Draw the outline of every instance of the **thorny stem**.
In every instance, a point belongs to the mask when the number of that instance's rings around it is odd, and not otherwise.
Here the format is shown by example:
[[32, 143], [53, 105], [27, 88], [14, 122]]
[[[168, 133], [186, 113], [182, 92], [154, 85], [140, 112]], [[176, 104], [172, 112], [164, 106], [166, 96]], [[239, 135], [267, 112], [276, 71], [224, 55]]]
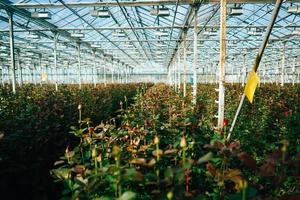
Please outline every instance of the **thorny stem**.
[[242, 191], [242, 200], [246, 200], [246, 187], [244, 187]]

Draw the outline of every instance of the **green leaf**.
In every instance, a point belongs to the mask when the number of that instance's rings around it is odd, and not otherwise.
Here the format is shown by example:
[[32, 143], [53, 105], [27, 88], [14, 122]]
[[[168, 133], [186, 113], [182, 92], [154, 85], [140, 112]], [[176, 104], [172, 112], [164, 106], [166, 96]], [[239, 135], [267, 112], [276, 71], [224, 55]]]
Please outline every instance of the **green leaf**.
[[130, 200], [135, 199], [136, 195], [137, 194], [131, 191], [127, 191], [123, 193], [119, 199], [120, 200]]

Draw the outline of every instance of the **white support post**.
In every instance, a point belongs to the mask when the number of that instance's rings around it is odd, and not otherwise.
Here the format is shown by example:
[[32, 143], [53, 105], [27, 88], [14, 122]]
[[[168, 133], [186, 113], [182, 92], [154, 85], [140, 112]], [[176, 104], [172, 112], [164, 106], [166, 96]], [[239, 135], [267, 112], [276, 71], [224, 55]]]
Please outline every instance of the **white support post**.
[[111, 63], [112, 64], [111, 71], [111, 82], [113, 85], [114, 81], [114, 62], [112, 58]]
[[15, 52], [14, 43], [14, 32], [13, 17], [13, 13], [9, 11], [7, 11], [7, 12], [9, 19], [9, 32], [10, 50], [11, 63], [10, 68], [11, 76], [12, 90], [15, 95], [16, 92], [16, 85], [15, 68], [15, 57], [14, 50]]
[[108, 62], [104, 63], [103, 64], [103, 73], [104, 83], [105, 87], [107, 85], [106, 74], [106, 67], [105, 67], [107, 63]]
[[266, 82], [266, 64], [264, 64], [263, 67], [263, 76], [262, 74], [263, 78], [262, 76], [263, 80], [263, 84], [267, 83]]
[[296, 63], [296, 59], [295, 57], [293, 61], [292, 74], [292, 84], [294, 87], [295, 81], [295, 69]]
[[210, 76], [210, 83], [213, 84], [214, 82], [214, 78], [213, 71], [214, 65], [215, 64], [211, 63], [211, 67], [210, 71], [211, 75]]
[[177, 91], [177, 82], [176, 67], [176, 62], [174, 59], [173, 64], [173, 86], [176, 93]]
[[70, 74], [71, 70], [70, 69], [70, 61], [68, 61], [67, 66], [67, 83], [71, 83], [71, 79], [72, 81]]
[[167, 72], [168, 76], [167, 74], [168, 84], [171, 85], [171, 72], [170, 74], [171, 70], [171, 66], [169, 66]]
[[179, 46], [178, 53], [178, 59], [177, 68], [178, 82], [178, 92], [182, 91], [181, 90], [181, 71], [180, 73], [181, 65], [181, 61], [180, 52], [180, 48]]
[[244, 87], [246, 80], [247, 73], [246, 66], [246, 54], [247, 53], [243, 54], [243, 74], [242, 78], [243, 76], [242, 83], [243, 88]]
[[234, 73], [234, 65], [231, 65], [231, 85], [233, 85], [234, 81], [234, 76], [235, 78]]
[[54, 33], [54, 61], [55, 75], [56, 75], [55, 78], [55, 90], [58, 91], [58, 80], [57, 65], [57, 44], [58, 34], [56, 33]]
[[220, 49], [220, 62], [219, 81], [219, 90], [218, 109], [218, 129], [220, 132], [223, 128], [224, 122], [224, 116], [225, 98], [225, 89], [224, 85], [225, 81], [225, 69], [226, 49], [226, 11], [227, 7], [226, 4], [226, 0], [220, 0]]
[[185, 98], [186, 94], [186, 85], [187, 79], [186, 81], [187, 77], [187, 63], [186, 61], [187, 57], [186, 53], [187, 55], [186, 48], [186, 38], [187, 32], [188, 31], [184, 30], [183, 41], [183, 68], [184, 66], [183, 73], [184, 73], [183, 76], [183, 95]]
[[18, 83], [20, 87], [22, 84], [22, 71], [20, 57], [20, 51], [18, 48], [17, 52], [16, 56], [17, 54], [17, 62], [18, 76]]
[[3, 88], [4, 86], [4, 62], [3, 64], [1, 57], [0, 59], [1, 73], [1, 81]]
[[42, 85], [41, 75], [42, 73], [42, 54], [39, 54], [39, 67], [40, 71], [39, 69], [40, 73], [39, 71], [38, 76], [40, 76], [40, 85]]
[[280, 64], [280, 62], [277, 62], [277, 66], [276, 70], [275, 81], [276, 85], [278, 85], [278, 79]]
[[34, 66], [33, 70], [32, 74], [33, 72], [34, 84], [37, 85], [37, 73], [36, 75], [37, 71], [37, 67], [38, 69], [37, 65], [39, 64], [35, 63]]
[[197, 60], [198, 53], [197, 44], [197, 30], [198, 20], [197, 9], [195, 6], [194, 11], [194, 30], [193, 35], [194, 42], [193, 40], [194, 45], [193, 49], [194, 53], [193, 66], [193, 86], [192, 97], [192, 101], [193, 105], [196, 105], [197, 93]]
[[77, 46], [78, 61], [78, 79], [79, 89], [83, 88], [82, 87], [81, 72], [81, 59], [80, 48], [80, 44], [78, 41]]
[[281, 86], [284, 86], [284, 76], [285, 72], [284, 74], [285, 70], [285, 54], [286, 46], [286, 42], [284, 42], [283, 45], [282, 59], [281, 68]]
[[125, 82], [127, 85], [128, 81], [128, 68], [126, 64], [125, 66]]
[[96, 68], [96, 53], [94, 49], [93, 52], [93, 62], [92, 75], [93, 85], [94, 83], [94, 88], [96, 88], [96, 80], [94, 75], [94, 71]]
[[36, 63], [33, 63], [33, 67], [31, 69], [32, 81], [34, 84], [35, 86], [36, 84], [36, 79], [34, 74], [36, 67]]
[[83, 82], [83, 83], [88, 84], [89, 84], [88, 77], [88, 67], [89, 66], [85, 65], [84, 70], [85, 75], [84, 73], [85, 77], [84, 75], [85, 79]]
[[120, 63], [117, 63], [117, 83], [120, 83], [120, 68], [118, 64]]

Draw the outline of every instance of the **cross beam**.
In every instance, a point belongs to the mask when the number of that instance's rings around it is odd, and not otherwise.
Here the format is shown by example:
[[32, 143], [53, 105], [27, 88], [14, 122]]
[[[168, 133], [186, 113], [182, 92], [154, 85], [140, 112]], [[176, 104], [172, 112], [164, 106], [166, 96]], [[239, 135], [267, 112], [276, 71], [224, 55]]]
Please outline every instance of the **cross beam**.
[[[176, 0], [143, 0], [132, 1], [126, 0], [128, 1], [120, 1], [120, 6], [125, 7], [132, 7], [149, 6], [170, 5], [174, 5], [176, 4]], [[119, 6], [117, 2], [115, 1], [106, 1], [104, 2], [70, 2], [66, 3], [67, 6], [72, 8], [85, 7], [101, 7], [105, 6], [110, 7], [117, 7]], [[28, 9], [43, 8], [65, 8], [63, 7], [65, 6], [60, 3], [17, 3], [12, 5], [22, 8]], [[275, 3], [275, 0], [228, 0], [228, 4], [260, 4]], [[180, 0], [177, 5], [191, 5], [195, 3], [195, 0]], [[207, 4], [213, 4], [220, 3], [220, 1], [218, 0], [205, 0], [206, 5]], [[286, 2], [294, 3], [296, 2], [300, 2], [300, 0], [287, 0]]]

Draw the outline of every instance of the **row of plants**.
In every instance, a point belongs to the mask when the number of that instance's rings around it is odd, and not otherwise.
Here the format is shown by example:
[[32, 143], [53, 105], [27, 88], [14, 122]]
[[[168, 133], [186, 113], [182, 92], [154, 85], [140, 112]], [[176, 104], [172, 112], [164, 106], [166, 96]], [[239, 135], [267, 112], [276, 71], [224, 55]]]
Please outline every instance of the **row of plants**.
[[81, 117], [89, 116], [97, 123], [110, 118], [116, 116], [116, 111], [121, 108], [119, 102], [126, 98], [129, 104], [133, 102], [133, 98], [139, 88], [145, 88], [151, 86], [144, 84], [126, 84], [99, 85], [95, 88], [91, 85], [84, 85], [80, 91], [76, 85], [60, 85], [59, 90], [55, 91], [54, 85], [35, 85], [27, 84], [17, 88], [17, 94], [12, 94], [10, 86], [0, 87], [0, 188], [1, 194], [6, 194], [13, 195], [8, 199], [12, 199], [14, 195], [20, 196], [24, 199], [40, 199], [44, 197], [50, 199], [56, 199], [57, 191], [49, 174], [52, 164], [67, 144], [76, 145], [80, 142], [68, 133], [69, 127], [77, 123], [78, 117], [78, 113], [77, 108], [79, 104], [82, 108]]
[[287, 86], [283, 88], [272, 85], [264, 85], [257, 91], [254, 104], [245, 103], [232, 137], [231, 142], [225, 139], [232, 119], [242, 92], [242, 87], [237, 85], [227, 86], [226, 99], [226, 118], [224, 122], [224, 130], [218, 132], [214, 129], [217, 106], [215, 102], [217, 95], [214, 89], [215, 85], [199, 85], [198, 100], [196, 107], [192, 105], [190, 96], [184, 97], [169, 86], [159, 84], [152, 87], [145, 92], [141, 91], [136, 95], [134, 104], [129, 108], [126, 99], [120, 103], [121, 107], [119, 118], [121, 122], [120, 126], [108, 121], [95, 126], [89, 119], [79, 121], [79, 125], [71, 127], [71, 133], [80, 139], [80, 144], [73, 148], [67, 147], [64, 154], [55, 164], [55, 169], [50, 171], [55, 180], [63, 184], [62, 199], [157, 199], [290, 199], [299, 199], [300, 174], [298, 169], [300, 165], [299, 140], [299, 105], [300, 99], [299, 86]]

